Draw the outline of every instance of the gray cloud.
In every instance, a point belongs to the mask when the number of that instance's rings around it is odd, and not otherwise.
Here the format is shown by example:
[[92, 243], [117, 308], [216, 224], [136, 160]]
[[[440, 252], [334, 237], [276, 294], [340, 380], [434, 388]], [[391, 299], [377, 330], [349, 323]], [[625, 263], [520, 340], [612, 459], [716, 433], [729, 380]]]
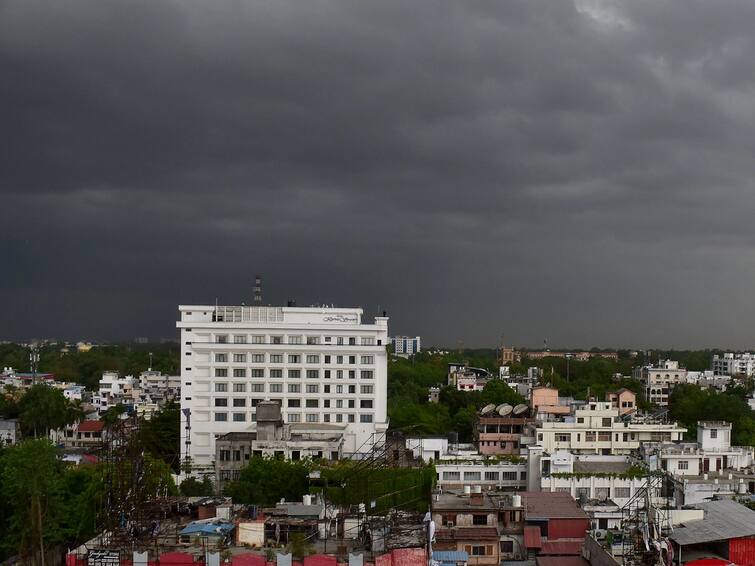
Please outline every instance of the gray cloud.
[[516, 344], [631, 346], [750, 346], [755, 323], [750, 291], [755, 274], [753, 245], [755, 108], [752, 25], [755, 9], [749, 2], [579, 0], [575, 2], [334, 2], [72, 2], [53, 4], [31, 0], [7, 0], [0, 4], [0, 118], [3, 128], [0, 173], [3, 218], [0, 338], [59, 335], [116, 338], [172, 336], [177, 303], [249, 300], [254, 272], [263, 273], [267, 300], [365, 305], [370, 313], [387, 308], [394, 332], [423, 334], [426, 343], [492, 345], [502, 333]]

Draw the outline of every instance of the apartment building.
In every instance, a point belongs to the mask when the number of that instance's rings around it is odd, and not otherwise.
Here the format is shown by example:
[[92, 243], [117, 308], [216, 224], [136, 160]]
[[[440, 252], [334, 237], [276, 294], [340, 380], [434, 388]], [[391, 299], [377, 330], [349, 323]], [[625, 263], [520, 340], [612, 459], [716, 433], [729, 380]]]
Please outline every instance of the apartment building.
[[664, 360], [656, 366], [646, 366], [638, 367], [633, 370], [633, 377], [642, 382], [645, 390], [645, 396], [648, 401], [659, 406], [668, 406], [669, 397], [675, 385], [687, 382], [687, 370], [679, 365], [679, 361], [668, 360]]
[[612, 406], [611, 402], [590, 401], [583, 409], [577, 409], [574, 413], [574, 417], [558, 421], [545, 421], [538, 424], [534, 431], [536, 444], [542, 447], [545, 452], [551, 454], [561, 449], [575, 453], [626, 455], [639, 448], [643, 442], [674, 442], [682, 440], [685, 429], [674, 423], [665, 422], [659, 419], [635, 417], [620, 419], [618, 408]]
[[413, 337], [405, 336], [397, 336], [389, 338], [393, 349], [394, 354], [402, 356], [409, 356], [421, 352], [421, 338], [418, 336]]
[[363, 310], [358, 308], [233, 306], [181, 305], [178, 326], [181, 337], [181, 370], [182, 444], [185, 454], [198, 466], [210, 466], [215, 458], [215, 438], [230, 432], [248, 432], [256, 430], [256, 408], [260, 401], [269, 400], [279, 402], [284, 423], [329, 424], [343, 431], [343, 454], [347, 456], [369, 451], [387, 428], [387, 317], [376, 317], [373, 324], [362, 323]]
[[725, 375], [753, 377], [755, 374], [755, 354], [746, 353], [733, 353], [715, 354], [712, 359], [711, 366], [714, 375], [727, 376]]

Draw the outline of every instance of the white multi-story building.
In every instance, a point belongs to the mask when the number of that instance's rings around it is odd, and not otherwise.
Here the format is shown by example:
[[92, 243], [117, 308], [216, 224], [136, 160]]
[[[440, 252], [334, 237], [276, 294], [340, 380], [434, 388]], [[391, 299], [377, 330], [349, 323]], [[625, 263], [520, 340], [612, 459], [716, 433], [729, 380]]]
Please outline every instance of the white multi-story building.
[[393, 350], [396, 355], [413, 355], [421, 351], [421, 340], [419, 336], [414, 337], [402, 336], [396, 336], [390, 338], [391, 345], [393, 346]]
[[687, 382], [687, 370], [679, 365], [679, 361], [665, 360], [654, 366], [644, 366], [635, 368], [633, 372], [633, 377], [639, 380], [643, 383], [645, 391], [645, 396], [648, 401], [659, 406], [668, 406], [669, 397], [675, 385]]
[[[180, 318], [177, 324], [181, 335], [181, 366], [182, 448], [196, 465], [209, 465], [215, 460], [215, 438], [229, 432], [247, 432], [256, 430], [256, 405], [262, 400], [280, 401], [282, 417], [286, 423], [318, 424], [343, 431], [343, 453], [348, 456], [369, 451], [387, 426], [387, 317], [376, 317], [373, 324], [362, 324], [362, 308], [225, 306], [179, 306]], [[191, 429], [187, 428], [187, 412]]]
[[712, 359], [711, 368], [715, 375], [725, 375], [753, 377], [755, 374], [755, 354], [747, 353], [725, 353], [721, 355], [715, 354]]
[[667, 423], [656, 419], [633, 417], [627, 420], [619, 418], [619, 409], [612, 406], [611, 402], [601, 402], [591, 401], [582, 409], [575, 410], [573, 417], [559, 421], [546, 421], [539, 423], [534, 431], [537, 445], [542, 447], [545, 452], [551, 454], [561, 450], [582, 454], [627, 455], [636, 450], [645, 442], [674, 442], [681, 441], [686, 430], [675, 423]]

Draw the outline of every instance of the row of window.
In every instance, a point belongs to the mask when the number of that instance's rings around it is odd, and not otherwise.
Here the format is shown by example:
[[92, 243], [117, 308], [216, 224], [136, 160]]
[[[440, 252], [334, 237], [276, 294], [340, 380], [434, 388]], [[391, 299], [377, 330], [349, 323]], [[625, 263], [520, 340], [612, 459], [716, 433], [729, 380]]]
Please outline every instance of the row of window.
[[[462, 478], [466, 481], [479, 481], [483, 479], [487, 481], [516, 481], [517, 479], [526, 480], [528, 474], [524, 471], [520, 472], [514, 471], [485, 471], [483, 476], [481, 471], [465, 471]], [[442, 480], [448, 481], [461, 480], [461, 472], [457, 471], [443, 471]]]
[[[232, 391], [235, 393], [243, 393], [248, 390], [253, 393], [260, 393], [265, 392], [266, 383], [232, 383]], [[347, 393], [352, 394], [356, 394], [356, 385], [351, 385], [345, 386], [340, 384], [333, 386], [330, 384], [322, 384], [322, 392], [328, 394], [334, 392], [340, 394]], [[216, 382], [214, 390], [218, 393], [224, 393], [229, 391], [229, 383]], [[269, 392], [274, 393], [283, 393], [283, 383], [269, 383]], [[359, 388], [360, 394], [370, 395], [374, 394], [374, 386], [361, 384]], [[320, 384], [306, 384], [304, 391], [307, 393], [320, 393]], [[288, 392], [293, 393], [299, 393], [302, 391], [300, 383], [290, 383], [288, 386]]]
[[[246, 368], [233, 368], [230, 375], [235, 378], [244, 378], [248, 375], [253, 378], [266, 378], [266, 373], [265, 368], [251, 368], [248, 373]], [[350, 379], [356, 379], [357, 375], [357, 370], [335, 370], [335, 379], [343, 379], [345, 375]], [[320, 370], [314, 369], [308, 369], [303, 372], [307, 379], [318, 379], [322, 376]], [[286, 376], [291, 379], [300, 379], [302, 376], [302, 370], [298, 369], [287, 369]], [[268, 377], [273, 378], [283, 378], [284, 374], [283, 369], [269, 369], [267, 372]], [[229, 368], [215, 368], [214, 373], [214, 377], [229, 377]], [[360, 370], [358, 376], [363, 379], [374, 379], [374, 370]], [[323, 370], [322, 375], [325, 379], [330, 379], [333, 374], [332, 370]]]
[[[348, 414], [337, 413], [333, 415], [329, 414], [322, 415], [322, 422], [329, 423], [331, 422], [340, 423], [346, 422], [351, 423], [356, 423], [356, 415], [352, 413]], [[246, 422], [249, 415], [245, 412], [233, 412], [231, 415], [231, 422]], [[226, 412], [214, 412], [214, 422], [229, 422], [229, 414]], [[305, 413], [305, 422], [310, 423], [315, 423], [320, 422], [320, 413]], [[302, 422], [301, 413], [288, 413], [287, 418], [287, 422], [292, 423], [297, 423]], [[372, 423], [374, 418], [372, 414], [359, 414], [359, 423]], [[256, 414], [252, 412], [250, 420], [256, 421]]]
[[[287, 407], [292, 408], [298, 408], [302, 407], [302, 401], [304, 401], [304, 407], [309, 408], [320, 408], [320, 399], [309, 399], [289, 398], [287, 401]], [[356, 399], [335, 399], [335, 408], [356, 408]], [[232, 407], [247, 407], [247, 398], [231, 398]], [[364, 409], [371, 409], [375, 406], [372, 399], [363, 399], [359, 401], [359, 408]], [[229, 407], [229, 398], [214, 398], [214, 407]], [[325, 399], [322, 406], [325, 408], [331, 408], [331, 399]], [[259, 399], [251, 399], [250, 406], [254, 407], [259, 403]]]
[[[216, 363], [227, 363], [230, 359], [235, 363], [246, 363], [248, 359], [253, 363], [265, 363], [267, 358], [269, 357], [269, 363], [284, 363], [284, 359], [290, 364], [301, 364], [303, 358], [306, 364], [320, 364], [321, 354], [308, 354], [303, 356], [299, 354], [284, 354], [270, 353], [269, 355], [265, 353], [255, 353], [251, 354], [243, 353], [234, 353], [229, 356], [229, 353], [214, 353], [214, 359]], [[346, 364], [353, 365], [357, 363], [357, 355], [322, 355], [324, 365], [334, 363], [340, 365]], [[376, 358], [372, 355], [363, 355], [359, 357], [359, 362], [363, 365], [374, 365]]]
[[286, 343], [292, 345], [316, 345], [320, 344], [351, 345], [353, 346], [359, 344], [363, 346], [374, 346], [376, 342], [374, 337], [350, 337], [336, 336], [338, 337], [326, 336], [322, 337], [318, 336], [288, 335], [259, 335], [235, 334], [229, 337], [227, 334], [216, 334], [213, 342], [223, 344], [229, 343], [240, 344], [273, 344], [278, 345]]

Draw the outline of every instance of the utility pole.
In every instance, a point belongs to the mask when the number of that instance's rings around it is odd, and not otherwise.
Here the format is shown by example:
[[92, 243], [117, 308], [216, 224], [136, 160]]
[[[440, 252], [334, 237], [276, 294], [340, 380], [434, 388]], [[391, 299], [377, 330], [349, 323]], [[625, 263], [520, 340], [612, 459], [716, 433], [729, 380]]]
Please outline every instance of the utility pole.
[[32, 385], [36, 385], [37, 374], [39, 359], [39, 352], [36, 344], [33, 343], [30, 347], [30, 367], [32, 374]]

